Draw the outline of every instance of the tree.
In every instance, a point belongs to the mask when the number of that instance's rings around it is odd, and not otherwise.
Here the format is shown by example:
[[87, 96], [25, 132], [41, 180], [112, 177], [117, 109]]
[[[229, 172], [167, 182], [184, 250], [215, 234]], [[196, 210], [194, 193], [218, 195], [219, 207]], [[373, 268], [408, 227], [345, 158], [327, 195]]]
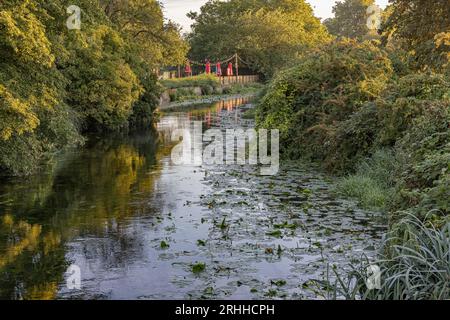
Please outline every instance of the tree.
[[157, 1], [153, 0], [102, 0], [101, 3], [105, 13], [109, 19], [116, 27], [123, 37], [133, 44], [129, 49], [155, 67], [161, 65], [181, 64], [185, 62], [185, 59], [188, 48], [187, 43], [180, 37], [180, 27], [171, 21], [165, 22], [161, 8], [161, 4]]
[[75, 3], [81, 8], [82, 30], [70, 30], [66, 28], [67, 8], [74, 3], [69, 0], [1, 0], [0, 5], [0, 172], [10, 174], [26, 174], [32, 172], [42, 159], [70, 145], [81, 143], [83, 139], [80, 134], [89, 131], [117, 130], [138, 124], [141, 120], [152, 121], [160, 90], [154, 70], [167, 63], [182, 63], [187, 51], [187, 44], [181, 37], [178, 26], [170, 22], [165, 22], [159, 1], [153, 0], [79, 0]]
[[390, 14], [383, 26], [384, 40], [392, 39], [400, 42], [401, 46], [407, 50], [414, 58], [416, 67], [422, 69], [426, 68], [439, 69], [447, 67], [450, 60], [450, 13], [448, 0], [436, 0], [432, 1], [424, 0], [390, 0]]
[[373, 0], [346, 0], [343, 2], [337, 2], [333, 8], [334, 18], [325, 19], [324, 23], [330, 33], [338, 37], [344, 37], [356, 39], [364, 39], [370, 32], [367, 23], [369, 16], [367, 12], [368, 8], [376, 2]]
[[202, 61], [207, 58], [215, 60], [221, 60], [227, 58], [237, 52], [252, 69], [266, 76], [271, 76], [281, 67], [308, 49], [328, 40], [329, 36], [320, 21], [313, 14], [312, 8], [302, 0], [282, 0], [278, 1], [260, 0], [233, 0], [227, 1], [209, 0], [201, 9], [201, 13], [190, 13], [189, 17], [193, 18], [192, 32], [188, 37], [191, 47], [190, 58]]
[[32, 171], [45, 153], [52, 152], [70, 143], [80, 142], [74, 114], [64, 101], [64, 86], [66, 82], [64, 78], [55, 68], [56, 57], [52, 51], [51, 43], [42, 20], [42, 13], [33, 1], [23, 1], [7, 0], [0, 3], [0, 169], [7, 170], [11, 173], [26, 173]]

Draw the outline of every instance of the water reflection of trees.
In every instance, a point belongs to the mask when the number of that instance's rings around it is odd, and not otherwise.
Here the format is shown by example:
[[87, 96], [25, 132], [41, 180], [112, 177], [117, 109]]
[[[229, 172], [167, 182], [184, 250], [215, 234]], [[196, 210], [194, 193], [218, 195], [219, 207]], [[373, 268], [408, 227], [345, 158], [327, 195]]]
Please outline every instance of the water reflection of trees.
[[149, 196], [154, 190], [159, 171], [158, 160], [161, 156], [154, 133], [146, 133], [132, 138], [120, 137], [91, 143], [87, 148], [66, 156], [59, 163], [55, 170], [31, 177], [25, 181], [12, 181], [4, 183], [0, 186], [0, 275], [0, 298], [9, 299], [51, 299], [56, 297], [58, 286], [62, 281], [68, 264], [66, 242], [77, 236], [88, 235], [94, 238], [110, 238], [108, 242], [100, 241], [83, 248], [88, 254], [95, 255], [109, 265], [120, 264], [127, 260], [127, 252], [134, 255], [138, 254], [140, 240], [138, 235], [127, 230], [127, 220], [134, 219], [139, 215], [153, 213], [148, 201]]
[[24, 180], [17, 179], [0, 183], [0, 299], [53, 299], [58, 295], [59, 285], [64, 281], [64, 273], [70, 263], [68, 259], [68, 243], [77, 237], [89, 238], [93, 241], [81, 241], [76, 249], [87, 258], [92, 257], [103, 269], [124, 267], [129, 261], [136, 261], [142, 254], [143, 233], [132, 224], [134, 219], [158, 214], [164, 200], [159, 194], [158, 181], [161, 169], [161, 159], [170, 155], [171, 150], [175, 143], [170, 140], [172, 130], [179, 127], [183, 121], [203, 120], [208, 128], [214, 120], [215, 114], [223, 110], [231, 111], [238, 105], [247, 101], [238, 99], [219, 103], [178, 115], [163, 118], [157, 132], [135, 134], [131, 137], [118, 136], [108, 139], [93, 140], [85, 148], [64, 155], [55, 166]]

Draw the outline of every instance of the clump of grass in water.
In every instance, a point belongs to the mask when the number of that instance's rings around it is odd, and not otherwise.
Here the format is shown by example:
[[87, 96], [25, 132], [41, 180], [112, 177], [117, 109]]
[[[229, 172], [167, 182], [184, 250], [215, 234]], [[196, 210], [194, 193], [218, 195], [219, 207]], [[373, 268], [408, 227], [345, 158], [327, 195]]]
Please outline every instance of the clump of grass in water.
[[221, 230], [226, 230], [229, 226], [226, 221], [226, 217], [224, 217], [222, 221], [218, 226]]
[[282, 232], [279, 230], [276, 230], [266, 233], [269, 237], [270, 236], [278, 238], [281, 238], [282, 236]]
[[168, 249], [170, 246], [167, 242], [163, 241], [161, 241], [160, 246], [161, 249]]
[[375, 180], [369, 177], [362, 175], [357, 174], [355, 175], [346, 177], [341, 180], [338, 185], [337, 190], [342, 194], [348, 197], [354, 198], [358, 200], [360, 205], [365, 208], [384, 208], [387, 202], [388, 196], [388, 191], [384, 188]]
[[[414, 215], [407, 213], [405, 217], [390, 231], [387, 238], [383, 243], [381, 254], [382, 259], [371, 264], [366, 257], [358, 266], [352, 266], [352, 271], [344, 276], [339, 274], [336, 268], [332, 268], [336, 280], [331, 280], [329, 272], [326, 281], [314, 281], [318, 288], [316, 293], [329, 299], [391, 300], [450, 300], [450, 220], [439, 229], [420, 220]], [[369, 290], [366, 284], [368, 279], [367, 268], [371, 265], [376, 265], [380, 267], [381, 273], [381, 288], [377, 290]]]
[[206, 264], [204, 263], [194, 263], [196, 264], [192, 265], [192, 272], [196, 274], [200, 273], [204, 271], [205, 271], [206, 267]]
[[395, 184], [395, 172], [397, 171], [398, 161], [392, 151], [387, 149], [375, 151], [371, 158], [366, 159], [359, 164], [355, 173], [341, 179], [337, 186], [337, 191], [345, 196], [357, 199], [362, 207], [367, 208], [373, 208], [382, 209], [386, 208]]

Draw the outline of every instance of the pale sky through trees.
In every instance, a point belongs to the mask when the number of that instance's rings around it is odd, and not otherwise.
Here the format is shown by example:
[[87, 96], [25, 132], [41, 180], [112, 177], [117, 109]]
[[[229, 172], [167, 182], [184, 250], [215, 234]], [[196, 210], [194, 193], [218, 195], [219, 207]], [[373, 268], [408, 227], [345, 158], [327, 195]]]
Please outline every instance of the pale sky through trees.
[[[198, 11], [203, 4], [207, 2], [207, 0], [160, 0], [164, 5], [164, 9], [165, 17], [174, 21], [178, 23], [183, 26], [184, 31], [188, 31], [190, 28], [191, 20], [185, 16], [190, 11]], [[316, 16], [325, 19], [333, 16], [332, 12], [332, 8], [336, 1], [332, 0], [305, 0], [311, 4], [314, 9]], [[383, 8], [388, 4], [388, 0], [376, 0], [376, 3]]]

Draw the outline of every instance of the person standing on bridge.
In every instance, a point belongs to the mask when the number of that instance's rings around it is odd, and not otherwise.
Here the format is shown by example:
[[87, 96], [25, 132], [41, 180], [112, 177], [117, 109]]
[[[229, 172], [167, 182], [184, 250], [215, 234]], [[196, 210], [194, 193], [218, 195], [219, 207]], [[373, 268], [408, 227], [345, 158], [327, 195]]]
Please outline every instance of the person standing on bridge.
[[211, 64], [209, 60], [207, 58], [206, 63], [205, 72], [206, 74], [210, 74], [211, 72]]
[[227, 76], [233, 76], [233, 66], [232, 62], [229, 62], [227, 70]]
[[189, 77], [192, 76], [192, 67], [191, 69], [190, 61], [188, 60], [185, 67], [185, 75]]
[[222, 75], [221, 63], [219, 62], [217, 62], [216, 67], [216, 75], [219, 77], [223, 76]]

